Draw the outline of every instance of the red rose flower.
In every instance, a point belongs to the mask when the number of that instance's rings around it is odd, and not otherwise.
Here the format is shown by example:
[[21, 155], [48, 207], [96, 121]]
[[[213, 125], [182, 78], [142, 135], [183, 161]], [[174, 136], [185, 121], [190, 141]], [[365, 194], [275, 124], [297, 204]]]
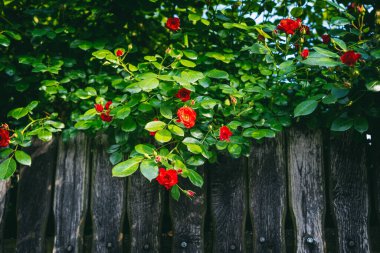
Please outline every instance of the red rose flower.
[[177, 114], [178, 118], [177, 122], [182, 122], [185, 127], [188, 128], [192, 128], [195, 124], [196, 116], [197, 116], [195, 111], [192, 108], [188, 107], [185, 106], [178, 109]]
[[361, 58], [361, 54], [360, 53], [356, 53], [352, 50], [345, 52], [340, 58], [341, 62], [349, 66], [354, 66], [358, 59]]
[[303, 49], [303, 51], [301, 53], [302, 58], [305, 59], [309, 56], [309, 50], [307, 49]]
[[116, 56], [119, 57], [123, 56], [124, 53], [123, 50], [119, 49], [117, 50], [116, 51]]
[[229, 142], [230, 141], [230, 137], [233, 135], [229, 128], [226, 126], [222, 126], [219, 131], [219, 137], [221, 141], [227, 140], [225, 141]]
[[0, 147], [7, 147], [9, 144], [10, 140], [9, 135], [9, 131], [3, 128], [0, 128]]
[[102, 121], [108, 122], [112, 121], [112, 119], [113, 117], [109, 115], [110, 113], [110, 111], [105, 112], [101, 113], [100, 117]]
[[325, 34], [321, 36], [322, 38], [322, 42], [325, 44], [329, 44], [331, 40], [330, 36], [327, 34]]
[[187, 88], [182, 88], [177, 92], [176, 97], [178, 98], [183, 102], [185, 102], [191, 99], [190, 98], [191, 91], [186, 89]]
[[166, 27], [172, 31], [176, 31], [180, 29], [180, 19], [176, 17], [172, 17], [174, 18], [168, 18], [167, 22], [166, 23]]
[[100, 113], [101, 111], [102, 113], [104, 109], [102, 105], [100, 104], [95, 104], [94, 106], [96, 110], [96, 111]]
[[301, 20], [299, 19], [295, 20], [289, 19], [284, 19], [280, 21], [280, 24], [276, 27], [280, 30], [283, 31], [287, 34], [291, 34], [292, 35], [300, 28], [301, 24]]
[[158, 182], [158, 183], [162, 185], [168, 190], [173, 186], [177, 184], [178, 182], [178, 176], [176, 171], [172, 169], [168, 170], [164, 169], [165, 168], [160, 168], [159, 170], [159, 174], [156, 179]]
[[193, 197], [194, 197], [195, 193], [194, 191], [188, 190], [186, 191], [186, 195], [190, 197], [190, 198]]
[[112, 101], [108, 101], [105, 105], [105, 109], [108, 110], [109, 110], [112, 103]]

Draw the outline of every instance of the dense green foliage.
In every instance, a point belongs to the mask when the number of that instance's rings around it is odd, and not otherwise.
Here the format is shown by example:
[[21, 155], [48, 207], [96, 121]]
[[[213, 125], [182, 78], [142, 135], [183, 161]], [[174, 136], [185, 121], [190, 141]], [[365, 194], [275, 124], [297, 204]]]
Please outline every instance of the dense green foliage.
[[[93, 1], [89, 0], [49, 1], [6, 0], [0, 3], [0, 74], [2, 89], [0, 104], [0, 122], [6, 122], [15, 134], [11, 140], [11, 148], [0, 151], [1, 158], [6, 159], [0, 166], [0, 177], [9, 177], [16, 168], [14, 157], [21, 164], [29, 164], [26, 154], [14, 153], [19, 146], [29, 146], [31, 137], [36, 135], [43, 140], [49, 140], [54, 132], [63, 131], [64, 138], [70, 138], [80, 129], [92, 134], [98, 131], [106, 131], [115, 142], [109, 149], [111, 161], [114, 165], [113, 176], [127, 176], [139, 169], [149, 181], [157, 177], [159, 167], [178, 170], [196, 186], [201, 186], [203, 181], [195, 169], [207, 161], [216, 161], [218, 152], [224, 152], [236, 157], [249, 154], [252, 139], [272, 138], [286, 127], [299, 123], [312, 128], [324, 128], [339, 132], [354, 129], [363, 134], [374, 128], [380, 116], [379, 22], [374, 1], [353, 4], [347, 1], [259, 1], [255, 0], [239, 1], [158, 1], [154, 0], [134, 1]], [[177, 110], [183, 106], [192, 108], [197, 114], [194, 126], [187, 128], [177, 120]], [[288, 35], [276, 27], [284, 18], [300, 18], [302, 22], [293, 35]], [[108, 100], [113, 102], [108, 111], [112, 118], [110, 122], [102, 120], [93, 104], [105, 104]], [[361, 58], [350, 67], [339, 59], [346, 52], [351, 50], [361, 54]], [[179, 16], [181, 29], [173, 31], [165, 27], [166, 20], [175, 15]], [[191, 91], [189, 100], [183, 102], [175, 96], [181, 87]], [[232, 132], [230, 139], [220, 139], [221, 126], [227, 126]], [[172, 196], [178, 198], [180, 189], [176, 184], [172, 189]], [[311, 52], [307, 57], [300, 56], [306, 47]], [[332, 39], [326, 43], [321, 42], [325, 33]], [[130, 158], [123, 162], [125, 154]]]

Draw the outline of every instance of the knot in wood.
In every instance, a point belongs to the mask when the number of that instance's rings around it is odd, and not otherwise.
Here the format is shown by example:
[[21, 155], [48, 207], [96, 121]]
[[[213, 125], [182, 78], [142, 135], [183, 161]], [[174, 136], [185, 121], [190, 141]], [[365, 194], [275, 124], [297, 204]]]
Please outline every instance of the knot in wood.
[[150, 247], [149, 244], [144, 244], [143, 249], [147, 251], [147, 249], [148, 251]]
[[349, 248], [351, 248], [355, 247], [355, 242], [353, 240], [349, 240], [348, 245]]
[[306, 243], [310, 246], [313, 246], [315, 243], [315, 239], [311, 236], [307, 236], [305, 239]]
[[113, 246], [111, 242], [108, 242], [106, 245], [106, 247], [109, 249], [113, 247], [111, 246]]
[[182, 241], [180, 245], [182, 248], [186, 248], [187, 247], [187, 243], [184, 241], [183, 242]]
[[236, 249], [236, 245], [235, 244], [231, 244], [229, 248], [230, 248], [231, 251], [235, 251]]
[[266, 240], [265, 237], [261, 237], [260, 236], [259, 241], [261, 244], [265, 243]]
[[72, 252], [73, 248], [71, 245], [68, 245], [66, 249], [67, 252]]

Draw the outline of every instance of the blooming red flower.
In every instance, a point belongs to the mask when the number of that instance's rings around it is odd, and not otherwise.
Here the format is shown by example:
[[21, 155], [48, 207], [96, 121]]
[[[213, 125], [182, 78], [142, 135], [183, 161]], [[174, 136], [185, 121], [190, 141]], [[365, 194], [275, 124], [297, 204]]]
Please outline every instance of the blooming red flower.
[[233, 134], [227, 126], [222, 126], [219, 131], [219, 137], [221, 141], [226, 140], [228, 143], [230, 140], [230, 138]]
[[119, 49], [117, 50], [116, 51], [116, 56], [119, 57], [123, 56], [124, 52], [123, 50]]
[[0, 147], [7, 147], [9, 144], [10, 140], [9, 136], [9, 132], [8, 130], [4, 128], [0, 128]]
[[105, 109], [108, 110], [109, 110], [112, 103], [112, 101], [108, 101], [105, 105]]
[[182, 122], [185, 127], [187, 128], [191, 128], [195, 125], [196, 117], [197, 116], [195, 111], [192, 108], [188, 107], [185, 106], [178, 109], [177, 114], [178, 118], [177, 122]]
[[305, 48], [304, 50], [303, 48], [303, 51], [301, 53], [302, 58], [305, 59], [309, 56], [309, 50]]
[[167, 22], [166, 23], [166, 27], [172, 31], [176, 31], [180, 29], [180, 19], [176, 17], [172, 17], [174, 18], [168, 18]]
[[114, 117], [110, 116], [110, 111], [105, 112], [101, 113], [100, 117], [102, 121], [108, 122], [112, 121], [112, 118]]
[[287, 34], [291, 34], [292, 35], [300, 28], [301, 24], [301, 20], [299, 19], [295, 20], [289, 19], [284, 19], [280, 21], [280, 24], [276, 27], [280, 30], [283, 31]]
[[331, 40], [330, 36], [327, 34], [325, 34], [321, 36], [322, 38], [322, 42], [325, 44], [329, 44]]
[[173, 186], [177, 184], [178, 182], [178, 176], [176, 171], [172, 169], [168, 170], [167, 170], [164, 168], [160, 168], [159, 170], [159, 174], [156, 179], [158, 182], [158, 183], [162, 185], [168, 190]]
[[185, 102], [191, 99], [190, 98], [191, 91], [185, 88], [182, 88], [177, 92], [176, 97], [178, 98], [183, 102]]
[[196, 193], [194, 191], [188, 190], [186, 191], [186, 195], [190, 197], [194, 197], [194, 196]]
[[96, 111], [100, 113], [101, 112], [103, 112], [104, 108], [103, 109], [103, 105], [99, 104], [95, 104], [94, 106], [96, 110]]
[[340, 58], [341, 62], [349, 66], [354, 66], [358, 59], [361, 58], [361, 54], [360, 53], [356, 53], [352, 50], [345, 52]]

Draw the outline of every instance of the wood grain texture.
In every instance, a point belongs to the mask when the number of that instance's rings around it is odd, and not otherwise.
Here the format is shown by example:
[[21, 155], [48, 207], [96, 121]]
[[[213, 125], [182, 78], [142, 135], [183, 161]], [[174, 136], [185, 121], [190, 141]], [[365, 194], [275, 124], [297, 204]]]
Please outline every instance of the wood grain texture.
[[98, 135], [92, 142], [93, 151], [92, 160], [92, 175], [91, 198], [91, 214], [93, 223], [93, 235], [92, 252], [100, 253], [111, 252], [116, 253], [123, 252], [123, 233], [124, 217], [126, 209], [126, 178], [120, 178], [112, 177], [112, 165], [109, 160], [109, 156], [106, 151], [108, 145], [107, 136], [103, 134], [104, 135]]
[[3, 231], [5, 223], [5, 215], [7, 198], [7, 194], [9, 187], [10, 189], [10, 183], [11, 185], [10, 179], [6, 179], [8, 180], [0, 180], [0, 253], [3, 253], [4, 244], [3, 237]]
[[324, 229], [325, 201], [325, 184], [324, 186], [322, 132], [318, 130], [312, 130], [300, 128], [291, 128], [288, 133], [288, 163], [289, 193], [290, 209], [295, 226], [296, 232], [295, 238], [296, 242], [296, 253], [319, 253], [326, 252], [324, 237]]
[[246, 176], [247, 168], [247, 158], [235, 159], [225, 156], [219, 156], [217, 163], [209, 165], [207, 169], [209, 173], [208, 176], [210, 187], [210, 209], [212, 215], [214, 228], [213, 243], [213, 253], [234, 252], [245, 252], [245, 227], [247, 212]]
[[54, 205], [53, 209], [55, 218], [55, 233], [54, 248], [53, 252], [77, 252], [79, 253], [83, 251], [83, 231], [85, 223], [88, 202], [90, 155], [89, 143], [88, 139], [83, 133], [79, 133], [76, 137], [66, 142], [59, 140], [57, 165], [55, 183]]
[[23, 166], [20, 170], [20, 177], [18, 185], [17, 208], [17, 246], [16, 251], [21, 253], [26, 252], [46, 252], [45, 241], [45, 233], [51, 206], [53, 174], [56, 167], [57, 155], [57, 139], [47, 142], [43, 142], [39, 140], [33, 141], [33, 146], [27, 151], [31, 154], [32, 160], [32, 167]]
[[370, 252], [369, 247], [368, 227], [369, 219], [369, 204], [366, 161], [366, 146], [363, 140], [359, 138], [355, 138], [353, 132], [347, 132], [343, 134], [331, 139], [330, 158], [330, 176], [331, 200], [338, 231], [338, 238], [339, 252], [344, 253], [353, 253]]
[[129, 244], [130, 252], [144, 252], [156, 253], [160, 252], [161, 226], [163, 207], [163, 193], [156, 181], [150, 182], [138, 171], [129, 177], [128, 186], [128, 199], [127, 208], [129, 224]]
[[[378, 131], [371, 134], [371, 141], [372, 145], [371, 152], [371, 163], [373, 167], [371, 176], [373, 177], [372, 182], [371, 193], [373, 193], [374, 203], [374, 209], [376, 213], [377, 219], [379, 222], [380, 220], [380, 128]], [[380, 241], [380, 234], [376, 239]]]
[[[187, 179], [180, 178], [179, 185], [184, 189], [189, 189], [195, 191], [196, 195], [191, 199], [183, 195], [182, 194], [178, 202], [170, 197], [170, 207], [173, 231], [172, 253], [201, 253], [205, 252], [204, 229], [204, 225], [206, 210], [206, 184], [205, 182], [201, 189], [196, 187]], [[206, 183], [204, 168], [199, 166], [198, 171], [204, 178]]]
[[276, 138], [272, 139], [266, 139], [262, 144], [255, 143], [252, 149], [248, 167], [249, 179], [249, 202], [251, 219], [253, 226], [253, 252], [258, 253], [270, 252], [277, 253], [285, 252], [285, 226], [286, 208], [287, 204], [286, 199], [286, 150], [284, 134], [278, 134]]

